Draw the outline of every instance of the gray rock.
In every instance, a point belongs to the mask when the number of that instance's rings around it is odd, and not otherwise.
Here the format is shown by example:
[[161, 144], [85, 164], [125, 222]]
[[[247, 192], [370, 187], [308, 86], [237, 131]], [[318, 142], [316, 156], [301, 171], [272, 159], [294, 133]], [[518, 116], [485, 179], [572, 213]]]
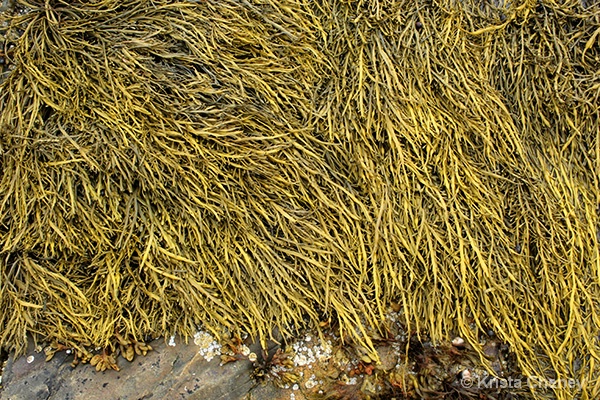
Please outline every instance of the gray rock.
[[15, 7], [15, 0], [1, 0], [0, 3], [0, 12], [12, 11]]
[[[35, 399], [68, 400], [98, 400], [119, 399], [123, 400], [158, 399], [246, 399], [251, 392], [253, 399], [274, 399], [282, 396], [284, 392], [270, 385], [257, 387], [251, 377], [252, 363], [246, 360], [241, 360], [221, 366], [218, 356], [208, 363], [198, 352], [198, 346], [192, 343], [178, 345], [174, 347], [168, 346], [161, 339], [150, 344], [155, 350], [148, 353], [146, 357], [137, 357], [130, 363], [122, 358], [118, 360], [121, 371], [96, 372], [90, 365], [81, 365], [74, 369], [70, 365], [72, 356], [59, 352], [51, 361], [46, 362], [43, 354], [30, 351], [26, 356], [8, 360], [3, 376], [3, 390], [0, 394], [0, 400], [31, 400]], [[27, 363], [28, 356], [34, 356], [33, 362]]]

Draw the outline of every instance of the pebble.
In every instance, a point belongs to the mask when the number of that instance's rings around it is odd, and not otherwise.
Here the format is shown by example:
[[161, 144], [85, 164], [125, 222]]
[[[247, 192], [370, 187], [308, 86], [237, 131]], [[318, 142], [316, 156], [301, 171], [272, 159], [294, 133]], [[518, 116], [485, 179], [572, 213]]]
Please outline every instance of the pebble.
[[467, 380], [471, 379], [472, 375], [470, 371], [467, 369], [466, 369], [461, 372], [461, 377], [460, 375], [461, 380]]
[[483, 348], [483, 352], [486, 356], [486, 357], [494, 359], [498, 357], [499, 351], [499, 344], [496, 342], [491, 341], [486, 344]]
[[463, 338], [459, 337], [455, 337], [452, 341], [452, 345], [458, 348], [462, 348], [465, 347], [465, 341]]

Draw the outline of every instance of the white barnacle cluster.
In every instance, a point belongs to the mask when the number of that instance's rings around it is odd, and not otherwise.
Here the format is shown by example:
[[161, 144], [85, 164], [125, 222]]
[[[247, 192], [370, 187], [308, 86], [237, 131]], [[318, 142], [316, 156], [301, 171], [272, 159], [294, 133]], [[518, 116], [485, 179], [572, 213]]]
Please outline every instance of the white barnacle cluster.
[[246, 345], [242, 345], [240, 348], [240, 354], [247, 357], [248, 356], [249, 356], [251, 352], [248, 346]]
[[356, 385], [358, 382], [357, 377], [349, 377], [351, 378], [347, 378], [347, 380], [345, 382], [346, 385]]
[[210, 361], [216, 356], [221, 355], [221, 346], [210, 333], [200, 330], [194, 336], [194, 343], [200, 347], [199, 353], [206, 361]]
[[403, 317], [401, 313], [393, 311], [392, 309], [389, 309], [385, 316], [388, 321], [392, 323], [396, 323], [401, 322]]
[[332, 345], [330, 340], [319, 343], [314, 343], [312, 335], [308, 335], [303, 339], [299, 340], [292, 345], [295, 354], [293, 360], [295, 366], [305, 366], [309, 368], [317, 361], [322, 362], [329, 360], [332, 356]]

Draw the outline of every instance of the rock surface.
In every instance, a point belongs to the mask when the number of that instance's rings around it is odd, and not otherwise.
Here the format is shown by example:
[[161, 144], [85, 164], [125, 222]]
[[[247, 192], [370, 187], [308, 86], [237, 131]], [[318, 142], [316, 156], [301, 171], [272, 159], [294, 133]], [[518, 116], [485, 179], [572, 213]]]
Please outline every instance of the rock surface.
[[404, 329], [397, 323], [398, 315], [390, 312], [388, 337], [378, 339], [376, 361], [366, 348], [357, 344], [345, 343], [333, 332], [325, 332], [322, 336], [310, 331], [285, 339], [274, 332], [275, 337], [283, 345], [267, 342], [268, 352], [263, 353], [259, 345], [242, 338], [232, 338], [219, 344], [208, 332], [200, 330], [186, 344], [178, 337], [156, 340], [151, 343], [153, 350], [144, 357], [138, 356], [130, 363], [120, 355], [117, 360], [120, 371], [109, 370], [99, 372], [87, 363], [71, 368], [72, 356], [62, 349], [47, 363], [44, 353], [30, 349], [24, 357], [8, 360], [3, 371], [0, 400], [79, 400], [203, 399], [208, 400], [244, 399], [249, 400], [299, 400], [328, 398], [354, 400], [383, 399], [429, 399], [456, 398], [476, 400], [527, 399], [531, 397], [526, 388], [510, 387], [500, 391], [492, 384], [473, 386], [473, 382], [497, 381], [487, 373], [492, 369], [497, 377], [522, 377], [514, 367], [514, 360], [507, 347], [492, 335], [480, 338], [486, 363], [482, 364], [482, 357], [459, 336], [435, 346], [423, 335], [421, 342], [414, 336], [408, 338]]
[[[73, 357], [63, 352], [59, 353], [50, 361], [46, 363], [44, 353], [28, 352], [26, 356], [15, 359], [9, 358], [3, 374], [3, 388], [0, 394], [0, 400], [28, 400], [47, 399], [56, 400], [161, 399], [255, 399], [290, 399], [290, 390], [279, 389], [271, 385], [257, 386], [251, 377], [252, 363], [246, 360], [241, 360], [221, 366], [219, 356], [207, 362], [198, 351], [198, 347], [193, 342], [172, 347], [165, 344], [164, 340], [160, 339], [150, 343], [155, 350], [142, 357], [136, 357], [132, 363], [119, 359], [120, 371], [97, 372], [88, 364], [79, 366], [74, 369], [69, 365]], [[298, 393], [295, 398], [299, 400], [302, 396]]]

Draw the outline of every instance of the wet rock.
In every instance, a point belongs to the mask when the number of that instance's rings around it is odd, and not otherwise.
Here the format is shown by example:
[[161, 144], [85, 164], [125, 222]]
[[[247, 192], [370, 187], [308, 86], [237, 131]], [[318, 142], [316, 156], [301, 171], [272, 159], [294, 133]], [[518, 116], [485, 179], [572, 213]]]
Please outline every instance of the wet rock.
[[483, 352], [486, 356], [487, 357], [491, 359], [495, 359], [498, 357], [500, 348], [500, 344], [497, 342], [493, 341], [489, 341], [489, 342], [485, 344], [483, 348]]
[[15, 0], [0, 0], [0, 12], [2, 12], [13, 11], [15, 7]]
[[[25, 356], [15, 360], [9, 359], [3, 375], [3, 390], [0, 394], [0, 400], [28, 400], [33, 399], [68, 400], [145, 399], [243, 399], [250, 391], [257, 398], [281, 398], [283, 391], [271, 386], [256, 387], [250, 376], [252, 365], [248, 360], [241, 360], [221, 366], [219, 356], [207, 362], [198, 351], [198, 346], [192, 343], [178, 345], [174, 347], [168, 346], [160, 339], [151, 344], [155, 351], [149, 352], [146, 357], [137, 357], [131, 363], [119, 358], [120, 372], [109, 370], [100, 373], [88, 365], [81, 365], [74, 369], [70, 365], [71, 357], [63, 352], [58, 354], [49, 362], [45, 362], [43, 354], [31, 351]], [[33, 356], [33, 362], [27, 363], [27, 356]]]

